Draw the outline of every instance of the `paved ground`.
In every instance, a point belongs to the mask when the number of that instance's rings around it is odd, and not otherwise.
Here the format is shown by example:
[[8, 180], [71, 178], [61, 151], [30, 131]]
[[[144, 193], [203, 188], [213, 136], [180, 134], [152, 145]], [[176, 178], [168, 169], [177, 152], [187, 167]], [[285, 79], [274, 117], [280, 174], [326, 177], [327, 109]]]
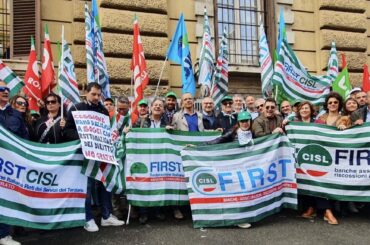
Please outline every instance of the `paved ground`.
[[85, 244], [93, 245], [98, 244], [129, 244], [148, 245], [169, 244], [174, 245], [189, 244], [193, 245], [204, 244], [210, 244], [214, 245], [221, 244], [259, 244], [292, 245], [310, 244], [318, 245], [322, 244], [329, 245], [347, 244], [366, 245], [370, 245], [370, 210], [363, 211], [359, 214], [339, 218], [340, 225], [336, 226], [329, 225], [321, 219], [309, 220], [303, 219], [297, 216], [297, 212], [288, 210], [281, 213], [254, 224], [252, 228], [248, 229], [241, 229], [233, 227], [227, 228], [216, 228], [196, 229], [192, 228], [192, 223], [189, 217], [183, 221], [176, 221], [169, 217], [166, 221], [160, 221], [152, 220], [145, 225], [140, 225], [136, 219], [129, 226], [101, 228], [99, 232], [95, 233], [89, 233], [80, 228], [66, 230], [42, 232], [34, 231], [30, 234], [26, 236], [16, 238], [24, 244], [44, 244], [63, 245], [76, 244], [80, 245]]

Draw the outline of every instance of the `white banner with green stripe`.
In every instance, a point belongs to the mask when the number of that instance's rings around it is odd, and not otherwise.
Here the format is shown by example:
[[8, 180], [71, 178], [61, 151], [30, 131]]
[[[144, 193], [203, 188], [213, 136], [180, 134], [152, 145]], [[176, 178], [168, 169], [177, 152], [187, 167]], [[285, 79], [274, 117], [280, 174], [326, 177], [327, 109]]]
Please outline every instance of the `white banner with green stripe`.
[[296, 149], [297, 169], [297, 181], [300, 194], [309, 195], [343, 201], [370, 201], [370, 123], [366, 123], [362, 126], [358, 126], [342, 131], [337, 130], [336, 128], [324, 125], [301, 123], [291, 123], [286, 127], [289, 138]]
[[80, 173], [82, 164], [84, 160], [79, 140], [62, 144], [44, 144], [34, 143], [18, 138], [0, 126], [0, 223], [39, 229], [56, 229], [83, 226], [85, 222], [85, 201], [86, 195], [87, 177]]
[[229, 226], [249, 222], [256, 222], [268, 216], [278, 212], [283, 208], [297, 209], [297, 190], [295, 176], [293, 149], [287, 137], [274, 134], [269, 136], [254, 139], [254, 145], [241, 146], [237, 143], [231, 143], [216, 145], [185, 148], [181, 153], [184, 167], [193, 219], [194, 228], [206, 227]]
[[164, 129], [131, 129], [126, 138], [126, 156], [125, 173], [127, 198], [132, 205], [145, 207], [175, 205], [185, 205], [189, 203], [187, 191], [180, 153], [186, 144], [197, 144], [209, 141], [218, 137], [220, 132], [197, 132], [167, 131]]

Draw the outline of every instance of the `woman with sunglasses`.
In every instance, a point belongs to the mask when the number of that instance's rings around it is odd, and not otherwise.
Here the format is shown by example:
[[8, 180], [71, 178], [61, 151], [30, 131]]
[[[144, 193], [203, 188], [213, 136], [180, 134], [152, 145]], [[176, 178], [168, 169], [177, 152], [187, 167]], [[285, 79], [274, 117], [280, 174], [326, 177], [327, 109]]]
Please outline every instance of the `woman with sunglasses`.
[[42, 116], [41, 118], [37, 120], [35, 127], [35, 134], [38, 142], [43, 143], [54, 144], [63, 142], [62, 136], [64, 136], [62, 132], [65, 125], [65, 118], [61, 118], [61, 99], [57, 94], [51, 93], [46, 96], [44, 101], [46, 108], [47, 114]]
[[20, 112], [21, 113], [24, 120], [25, 125], [29, 135], [29, 140], [34, 141], [35, 139], [34, 131], [34, 127], [35, 121], [33, 121], [28, 107], [29, 105], [26, 98], [20, 95], [15, 95], [11, 100], [11, 104], [12, 108]]
[[343, 100], [341, 96], [341, 95], [336, 92], [332, 92], [327, 95], [323, 108], [326, 112], [318, 118], [315, 122], [315, 123], [324, 124], [331, 126], [336, 126], [337, 121], [341, 118], [340, 112], [343, 106]]

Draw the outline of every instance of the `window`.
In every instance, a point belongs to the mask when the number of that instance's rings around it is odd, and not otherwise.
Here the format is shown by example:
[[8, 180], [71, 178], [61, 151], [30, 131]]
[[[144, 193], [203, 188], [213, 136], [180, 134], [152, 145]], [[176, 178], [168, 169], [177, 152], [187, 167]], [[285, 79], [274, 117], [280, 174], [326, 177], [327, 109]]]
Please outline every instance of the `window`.
[[4, 59], [10, 58], [10, 0], [0, 0], [0, 57]]
[[230, 64], [254, 66], [259, 66], [258, 41], [258, 30], [261, 18], [265, 20], [265, 5], [270, 0], [217, 0], [216, 16], [217, 24], [218, 22], [216, 33], [219, 41], [222, 36], [224, 27], [226, 26], [228, 34], [229, 50], [229, 60]]

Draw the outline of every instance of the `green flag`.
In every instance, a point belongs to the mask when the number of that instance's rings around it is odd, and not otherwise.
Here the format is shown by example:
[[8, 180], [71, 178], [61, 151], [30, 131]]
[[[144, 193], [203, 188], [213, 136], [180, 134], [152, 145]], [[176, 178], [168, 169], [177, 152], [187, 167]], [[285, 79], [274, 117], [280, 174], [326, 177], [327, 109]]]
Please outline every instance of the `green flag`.
[[333, 91], [337, 92], [341, 95], [343, 99], [346, 99], [349, 95], [352, 88], [351, 84], [350, 83], [348, 70], [346, 66], [341, 72], [333, 83], [332, 86]]

